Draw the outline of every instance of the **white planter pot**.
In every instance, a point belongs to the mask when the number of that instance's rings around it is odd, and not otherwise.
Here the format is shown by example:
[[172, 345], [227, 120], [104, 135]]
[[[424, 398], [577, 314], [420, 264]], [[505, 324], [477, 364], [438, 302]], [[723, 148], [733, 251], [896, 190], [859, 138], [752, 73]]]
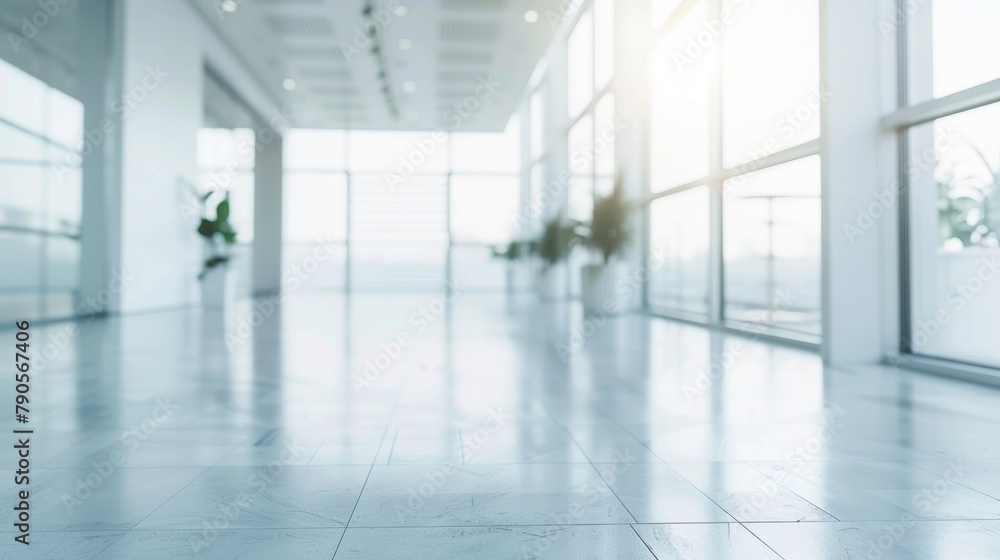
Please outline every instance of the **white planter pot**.
[[222, 309], [228, 307], [235, 299], [237, 277], [235, 269], [227, 265], [219, 265], [208, 271], [201, 280], [201, 299], [203, 307], [213, 309]]
[[616, 283], [620, 277], [619, 266], [612, 264], [588, 265], [581, 268], [581, 299], [585, 313], [595, 313], [614, 314], [622, 309], [622, 295], [616, 292]]
[[537, 285], [538, 293], [541, 298], [545, 300], [557, 300], [566, 298], [567, 278], [567, 272], [564, 263], [551, 266], [544, 265], [538, 270]]

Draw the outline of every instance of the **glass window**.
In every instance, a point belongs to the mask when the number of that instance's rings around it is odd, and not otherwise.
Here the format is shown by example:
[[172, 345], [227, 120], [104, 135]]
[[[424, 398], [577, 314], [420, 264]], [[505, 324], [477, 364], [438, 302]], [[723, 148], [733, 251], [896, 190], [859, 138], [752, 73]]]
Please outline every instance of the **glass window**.
[[198, 131], [197, 142], [197, 163], [199, 168], [205, 170], [216, 170], [237, 169], [242, 170], [253, 169], [254, 165], [256, 152], [254, 131], [250, 129], [225, 129], [203, 128]]
[[530, 101], [530, 119], [531, 123], [530, 144], [531, 155], [532, 159], [537, 159], [547, 152], [547, 147], [546, 143], [548, 126], [546, 122], [547, 114], [544, 94], [540, 87], [532, 95]]
[[49, 105], [50, 89], [45, 83], [16, 67], [0, 59], [0, 118], [33, 132], [47, 133], [46, 120], [46, 115]]
[[519, 179], [515, 176], [483, 176], [453, 175], [451, 181], [451, 199], [450, 203], [452, 240], [457, 243], [473, 243], [493, 245], [500, 245], [509, 242], [512, 237], [513, 216], [518, 212], [519, 194]]
[[217, 204], [229, 195], [231, 216], [230, 220], [237, 233], [237, 242], [241, 244], [251, 243], [254, 238], [254, 168], [256, 151], [255, 140], [255, 132], [251, 129], [223, 129], [203, 128], [197, 132], [197, 161], [199, 169], [196, 185], [200, 192], [216, 191], [206, 202], [206, 209], [211, 216]]
[[708, 186], [702, 186], [654, 200], [650, 207], [650, 246], [648, 267], [651, 272], [648, 284], [648, 299], [650, 306], [705, 315], [709, 313], [709, 287], [711, 283], [709, 273], [710, 225], [710, 192]]
[[819, 54], [819, 5], [815, 0], [788, 2], [784, 0], [760, 0], [747, 9], [744, 0], [726, 0], [724, 8], [734, 14], [725, 30], [725, 46], [723, 60], [723, 130], [724, 166], [731, 168], [745, 162], [763, 157], [819, 137], [821, 105], [826, 99], [820, 91]]
[[1000, 256], [1000, 103], [960, 113], [912, 128], [907, 132], [911, 160], [907, 163], [908, 190], [910, 201], [910, 263], [911, 323], [908, 335], [910, 349], [914, 353], [992, 366], [1000, 366], [1000, 351], [996, 343], [996, 318], [1000, 312], [1000, 290], [995, 279], [998, 275], [993, 265]]
[[570, 171], [575, 174], [591, 174], [594, 168], [593, 123], [593, 119], [590, 114], [584, 114], [570, 130], [568, 136], [570, 155]]
[[84, 116], [83, 103], [55, 89], [50, 89], [48, 122], [51, 126], [50, 134], [53, 141], [67, 147], [77, 150], [81, 149], [83, 136]]
[[650, 11], [651, 9], [651, 23], [653, 28], [657, 29], [662, 26], [673, 12], [682, 4], [684, 0], [651, 0]]
[[321, 240], [342, 242], [347, 239], [347, 176], [342, 173], [299, 173], [289, 172], [284, 174], [283, 227], [283, 237], [286, 242], [311, 244]]
[[349, 148], [348, 153], [348, 167], [352, 172], [367, 171], [389, 174], [396, 171], [403, 179], [416, 173], [445, 173], [448, 168], [449, 139], [448, 134], [442, 131], [426, 132], [352, 131], [348, 133]]
[[729, 320], [774, 326], [810, 334], [820, 334], [820, 181], [820, 159], [818, 155], [805, 158], [727, 180], [723, 186], [724, 200], [724, 317]]
[[283, 138], [283, 166], [288, 169], [303, 171], [310, 170], [346, 170], [346, 135], [345, 131], [330, 130], [296, 129], [287, 132]]
[[568, 207], [567, 214], [570, 219], [577, 220], [583, 222], [589, 222], [592, 218], [593, 214], [594, 196], [594, 181], [592, 177], [588, 176], [584, 177], [571, 177], [568, 190]]
[[4, 186], [0, 188], [0, 267], [4, 272], [0, 281], [0, 320], [69, 318], [74, 315], [74, 304], [79, 283], [82, 183], [80, 168], [83, 121], [82, 103], [0, 59], [0, 174]]
[[492, 133], [453, 133], [451, 140], [451, 152], [452, 172], [474, 172], [517, 173], [520, 168], [520, 128], [519, 121], [515, 115], [510, 121], [502, 134]]
[[615, 99], [613, 93], [608, 93], [599, 100], [595, 106], [594, 113], [594, 138], [595, 170], [598, 175], [614, 175], [616, 171], [616, 137], [621, 133], [615, 119]]
[[[1000, 39], [996, 24], [1000, 19], [1000, 3], [992, 0], [975, 0], [953, 1], [915, 2], [915, 8], [905, 15], [908, 27], [911, 31], [913, 49], [907, 54], [910, 61], [910, 102], [915, 103], [945, 96], [1000, 78]], [[897, 21], [888, 30], [895, 30]]]
[[651, 106], [651, 186], [654, 193], [703, 178], [709, 174], [710, 92], [710, 79], [715, 49], [688, 53], [689, 39], [704, 29], [706, 17], [706, 2], [700, 1], [693, 6], [678, 25], [654, 48], [651, 57], [651, 83], [652, 87]]
[[595, 65], [594, 70], [594, 88], [598, 90], [604, 87], [610, 80], [614, 73], [615, 61], [615, 5], [614, 0], [594, 0], [595, 29], [594, 48]]
[[540, 162], [532, 166], [529, 173], [530, 185], [529, 215], [532, 217], [532, 225], [533, 233], [541, 232], [542, 223], [546, 220], [554, 206], [550, 195], [546, 192], [545, 175], [545, 164]]
[[569, 38], [568, 45], [568, 110], [571, 117], [577, 116], [587, 105], [592, 100], [594, 89], [594, 34], [592, 13], [588, 10], [582, 14]]

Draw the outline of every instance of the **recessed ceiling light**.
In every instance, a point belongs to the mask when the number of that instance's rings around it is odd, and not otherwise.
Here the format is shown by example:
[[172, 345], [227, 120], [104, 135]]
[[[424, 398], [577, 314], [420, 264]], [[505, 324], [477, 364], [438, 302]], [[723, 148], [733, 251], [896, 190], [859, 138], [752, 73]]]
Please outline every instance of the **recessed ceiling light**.
[[524, 13], [524, 20], [528, 23], [534, 23], [538, 21], [539, 17], [539, 13], [534, 10], [529, 10]]
[[234, 13], [238, 10], [239, 6], [238, 2], [235, 0], [221, 0], [220, 7], [224, 12], [229, 13]]
[[416, 90], [416, 86], [415, 82], [411, 81], [408, 81], [404, 82], [403, 87], [404, 91], [411, 93], [415, 91]]
[[398, 17], [405, 17], [409, 12], [408, 7], [404, 5], [399, 5], [394, 9], [393, 13]]
[[406, 51], [410, 50], [412, 48], [413, 44], [412, 40], [405, 38], [399, 40], [398, 46], [401, 50]]
[[296, 87], [296, 81], [290, 78], [285, 78], [282, 83], [282, 86], [285, 90], [290, 91], [294, 90]]

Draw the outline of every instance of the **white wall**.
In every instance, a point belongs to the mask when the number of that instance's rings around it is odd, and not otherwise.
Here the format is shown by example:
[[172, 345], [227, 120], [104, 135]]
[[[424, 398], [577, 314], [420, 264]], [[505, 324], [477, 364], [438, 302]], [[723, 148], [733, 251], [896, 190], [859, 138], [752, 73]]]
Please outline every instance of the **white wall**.
[[132, 277], [126, 289], [122, 290], [113, 311], [128, 313], [197, 304], [199, 291], [196, 277], [201, 265], [203, 245], [195, 232], [196, 218], [184, 210], [191, 207], [187, 185], [195, 185], [197, 129], [203, 125], [203, 83], [206, 60], [265, 121], [277, 113], [277, 104], [189, 3], [180, 1], [122, 0], [122, 98], [130, 108], [120, 112], [121, 164], [120, 254], [112, 260], [110, 270], [123, 270]]

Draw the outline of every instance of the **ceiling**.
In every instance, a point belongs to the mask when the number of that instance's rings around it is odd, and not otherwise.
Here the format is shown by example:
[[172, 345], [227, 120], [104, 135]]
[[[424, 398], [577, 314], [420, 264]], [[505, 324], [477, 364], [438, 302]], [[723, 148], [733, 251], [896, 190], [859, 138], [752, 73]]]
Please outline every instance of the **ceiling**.
[[[273, 96], [290, 110], [294, 127], [348, 129], [501, 131], [513, 113], [532, 72], [556, 30], [546, 13], [560, 13], [557, 0], [192, 0], [207, 20], [243, 59]], [[529, 9], [538, 13], [537, 21], [529, 24], [524, 16]], [[283, 85], [289, 79], [296, 82], [289, 92]], [[466, 111], [455, 110], [465, 104]]]

